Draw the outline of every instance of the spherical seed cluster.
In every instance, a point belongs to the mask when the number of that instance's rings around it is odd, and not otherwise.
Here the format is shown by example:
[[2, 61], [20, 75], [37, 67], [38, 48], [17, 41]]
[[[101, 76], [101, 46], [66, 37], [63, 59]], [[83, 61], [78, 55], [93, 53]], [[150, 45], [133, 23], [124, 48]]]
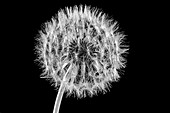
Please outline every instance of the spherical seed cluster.
[[39, 57], [39, 61], [43, 64], [44, 70], [43, 77], [50, 78], [55, 84], [57, 86], [64, 84], [66, 91], [68, 95], [75, 94], [80, 98], [85, 97], [88, 93], [91, 97], [99, 91], [105, 92], [109, 88], [111, 82], [118, 80], [119, 76], [117, 70], [125, 66], [125, 59], [120, 55], [125, 53], [129, 49], [125, 48], [120, 48], [120, 45], [125, 35], [117, 32], [118, 27], [116, 22], [112, 20], [108, 20], [106, 15], [94, 8], [89, 7], [80, 5], [79, 7], [77, 6], [70, 8], [66, 7], [64, 10], [60, 10], [56, 16], [52, 18], [52, 21], [45, 24], [46, 26], [46, 34], [42, 33], [42, 37], [37, 40], [40, 42], [37, 48]]

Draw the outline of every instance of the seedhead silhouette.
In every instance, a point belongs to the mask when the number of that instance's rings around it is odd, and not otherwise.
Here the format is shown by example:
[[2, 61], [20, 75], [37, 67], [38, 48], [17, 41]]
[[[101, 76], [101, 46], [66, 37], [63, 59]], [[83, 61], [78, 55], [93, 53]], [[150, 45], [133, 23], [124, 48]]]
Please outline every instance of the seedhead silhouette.
[[118, 22], [112, 19], [108, 19], [110, 17], [103, 13], [101, 9], [93, 8], [89, 6], [79, 5], [81, 6], [76, 6], [59, 10], [57, 14], [49, 21], [44, 24], [42, 29], [36, 38], [36, 43], [35, 52], [37, 55], [36, 61], [38, 61], [43, 72], [41, 75], [42, 78], [47, 78], [55, 87], [58, 91], [57, 97], [55, 103], [53, 113], [58, 113], [59, 111], [60, 105], [64, 91], [68, 96], [73, 95], [78, 98], [83, 98], [87, 96], [87, 95], [91, 97], [98, 94], [99, 92], [106, 93], [111, 87], [111, 83], [119, 80], [120, 76], [117, 70], [122, 70], [126, 65], [126, 59], [122, 56], [127, 54], [128, 46], [124, 44], [126, 35], [119, 31]]

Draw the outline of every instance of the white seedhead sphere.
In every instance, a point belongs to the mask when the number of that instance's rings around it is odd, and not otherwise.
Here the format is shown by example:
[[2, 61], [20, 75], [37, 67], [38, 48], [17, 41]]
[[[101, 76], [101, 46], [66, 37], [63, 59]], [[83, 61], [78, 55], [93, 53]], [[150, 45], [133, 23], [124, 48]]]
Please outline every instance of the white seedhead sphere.
[[60, 9], [56, 15], [52, 17], [51, 21], [46, 22], [36, 38], [37, 42], [38, 42], [35, 48], [37, 56], [38, 56], [36, 60], [41, 64], [40, 66], [44, 72], [41, 75], [42, 78], [46, 78], [57, 88], [58, 92], [54, 108], [53, 113], [58, 113], [63, 94], [65, 91], [67, 94], [67, 96], [73, 95], [78, 98], [83, 98], [88, 95], [91, 97], [98, 94], [99, 92], [106, 93], [111, 87], [111, 83], [119, 80], [120, 76], [117, 70], [123, 70], [126, 66], [126, 59], [122, 56], [127, 54], [128, 49], [128, 45], [125, 45], [124, 42], [127, 35], [123, 34], [123, 32], [118, 31], [119, 27], [118, 22], [113, 19], [109, 18], [109, 16], [97, 8], [93, 8], [89, 6], [79, 5], [81, 6], [67, 7], [64, 9]]

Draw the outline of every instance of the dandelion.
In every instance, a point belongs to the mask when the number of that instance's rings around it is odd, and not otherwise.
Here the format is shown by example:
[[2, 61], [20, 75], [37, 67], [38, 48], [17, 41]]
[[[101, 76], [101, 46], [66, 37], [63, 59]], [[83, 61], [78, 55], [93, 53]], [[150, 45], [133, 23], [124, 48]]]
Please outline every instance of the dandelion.
[[53, 111], [53, 113], [59, 113], [60, 104], [64, 93], [67, 93], [67, 97], [73, 94], [78, 98], [83, 98], [87, 96], [87, 95], [91, 97], [95, 95], [99, 92], [107, 92], [111, 87], [111, 83], [119, 80], [120, 76], [117, 70], [121, 70], [126, 67], [126, 59], [122, 56], [128, 54], [128, 45], [124, 45], [126, 35], [123, 34], [123, 32], [119, 32], [118, 22], [114, 20], [108, 19], [108, 16], [96, 8], [91, 8], [90, 6], [86, 6], [80, 5], [81, 6], [76, 6], [59, 10], [58, 14], [52, 17], [51, 21], [45, 23], [44, 26], [36, 38], [37, 44], [35, 48], [35, 53], [38, 55], [36, 60], [40, 65], [40, 66], [43, 71], [41, 77], [51, 81], [52, 85], [54, 85], [58, 92]]

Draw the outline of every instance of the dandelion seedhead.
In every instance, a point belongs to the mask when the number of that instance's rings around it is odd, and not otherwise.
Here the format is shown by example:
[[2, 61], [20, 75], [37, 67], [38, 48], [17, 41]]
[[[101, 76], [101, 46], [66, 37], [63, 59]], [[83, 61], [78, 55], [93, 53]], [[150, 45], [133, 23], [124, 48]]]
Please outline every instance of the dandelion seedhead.
[[[55, 106], [59, 106], [61, 99], [63, 93], [66, 92], [68, 97], [73, 93], [77, 98], [81, 98], [86, 97], [86, 95], [92, 96], [97, 94], [99, 92], [107, 92], [111, 86], [111, 83], [119, 80], [120, 77], [118, 71], [126, 66], [126, 59], [122, 56], [127, 54], [128, 46], [123, 43], [126, 37], [123, 33], [118, 31], [118, 22], [112, 19], [108, 19], [108, 16], [98, 9], [87, 6], [79, 5], [81, 6], [76, 6], [59, 10], [58, 14], [52, 17], [51, 21], [45, 23], [42, 31], [38, 32], [40, 33], [38, 37], [36, 37], [37, 42], [36, 49], [36, 53], [38, 56], [36, 60], [41, 64], [40, 66], [43, 70], [41, 77], [46, 78], [51, 81], [55, 87], [59, 88], [59, 90]], [[56, 110], [53, 112], [57, 113]]]

